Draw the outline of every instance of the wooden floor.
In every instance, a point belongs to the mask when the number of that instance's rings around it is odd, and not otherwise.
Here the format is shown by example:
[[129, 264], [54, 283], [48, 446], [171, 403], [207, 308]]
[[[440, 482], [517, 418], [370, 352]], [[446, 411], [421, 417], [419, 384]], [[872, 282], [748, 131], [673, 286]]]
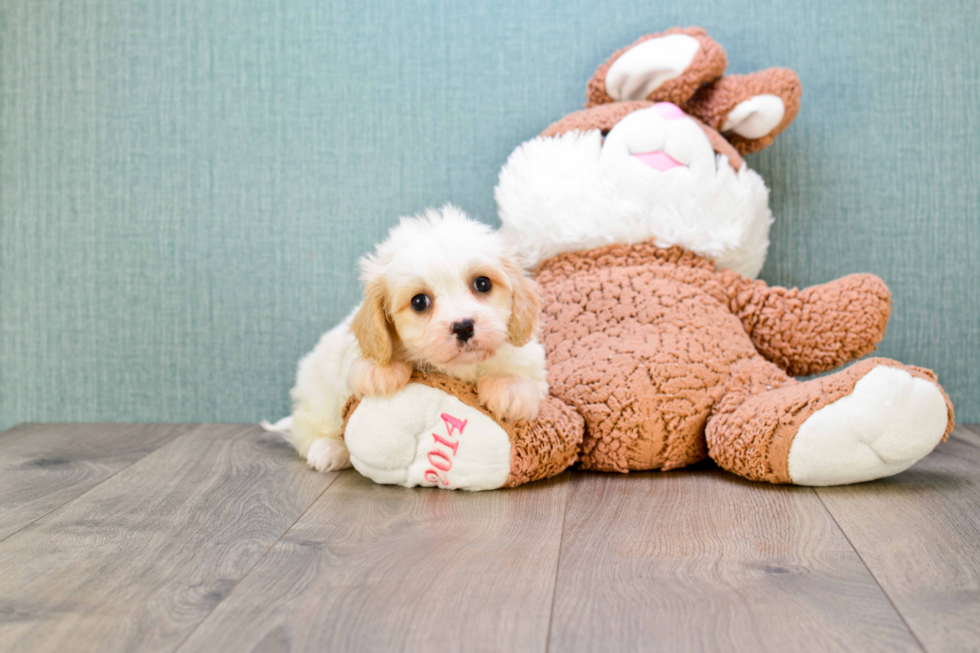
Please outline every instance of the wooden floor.
[[323, 475], [306, 469], [286, 445], [253, 425], [24, 425], [0, 434], [0, 651], [546, 651], [980, 651], [980, 428], [958, 426], [952, 438], [910, 471], [884, 481], [828, 490], [747, 483], [706, 463], [684, 471], [620, 475], [574, 472], [523, 488], [475, 494], [376, 486], [353, 471]]

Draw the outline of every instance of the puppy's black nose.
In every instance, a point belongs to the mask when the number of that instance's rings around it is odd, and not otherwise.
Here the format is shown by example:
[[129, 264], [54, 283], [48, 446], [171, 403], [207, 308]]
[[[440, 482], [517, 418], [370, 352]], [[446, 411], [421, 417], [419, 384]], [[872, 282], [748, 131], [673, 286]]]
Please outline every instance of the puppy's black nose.
[[467, 318], [453, 323], [451, 326], [451, 331], [460, 342], [464, 343], [472, 337], [474, 333], [474, 323], [472, 319]]

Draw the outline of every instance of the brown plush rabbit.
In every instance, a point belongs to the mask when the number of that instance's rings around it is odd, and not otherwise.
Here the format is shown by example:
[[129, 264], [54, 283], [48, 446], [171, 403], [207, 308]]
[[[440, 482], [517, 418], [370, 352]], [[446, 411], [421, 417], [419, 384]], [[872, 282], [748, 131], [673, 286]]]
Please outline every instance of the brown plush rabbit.
[[543, 293], [542, 340], [546, 348], [552, 394], [535, 423], [497, 423], [472, 399], [472, 389], [443, 378], [419, 378], [396, 397], [349, 404], [346, 438], [354, 467], [377, 482], [473, 489], [509, 486], [555, 474], [576, 461], [584, 469], [619, 471], [680, 468], [709, 456], [723, 467], [750, 480], [825, 486], [859, 482], [899, 473], [930, 452], [953, 427], [953, 408], [932, 372], [885, 359], [867, 359], [828, 376], [802, 382], [791, 377], [828, 371], [873, 351], [883, 336], [890, 311], [890, 292], [875, 275], [853, 275], [802, 290], [771, 287], [754, 279], [764, 263], [771, 220], [766, 185], [741, 157], [766, 147], [789, 125], [799, 109], [801, 86], [792, 70], [774, 69], [743, 76], [724, 76], [726, 53], [699, 28], [675, 29], [643, 37], [602, 64], [588, 84], [586, 109], [568, 115], [516, 149], [502, 170], [496, 194], [504, 232], [520, 247]]

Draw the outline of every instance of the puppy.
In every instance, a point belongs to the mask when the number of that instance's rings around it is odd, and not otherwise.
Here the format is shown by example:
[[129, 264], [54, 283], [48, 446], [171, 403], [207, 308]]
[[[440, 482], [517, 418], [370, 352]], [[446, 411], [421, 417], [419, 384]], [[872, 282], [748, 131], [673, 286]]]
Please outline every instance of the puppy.
[[512, 251], [501, 235], [487, 226], [467, 218], [462, 211], [449, 205], [412, 218], [403, 218], [376, 250], [360, 260], [361, 279], [365, 287], [365, 300], [343, 323], [323, 335], [313, 351], [300, 361], [292, 399], [292, 416], [266, 428], [280, 431], [313, 468], [323, 472], [349, 467], [349, 455], [342, 439], [342, 409], [350, 396], [388, 396], [406, 385], [414, 369], [443, 373], [477, 385], [480, 400], [497, 418], [515, 420], [533, 419], [547, 390], [544, 349], [535, 338], [540, 302], [535, 283], [524, 275]]

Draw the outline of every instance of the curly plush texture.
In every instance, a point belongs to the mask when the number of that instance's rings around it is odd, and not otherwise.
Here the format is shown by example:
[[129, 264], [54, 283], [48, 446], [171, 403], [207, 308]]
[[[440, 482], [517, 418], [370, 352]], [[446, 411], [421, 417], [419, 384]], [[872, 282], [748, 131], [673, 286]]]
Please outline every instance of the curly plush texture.
[[830, 369], [873, 350], [883, 335], [890, 304], [884, 284], [872, 275], [856, 275], [801, 291], [770, 287], [728, 271], [717, 271], [709, 260], [677, 246], [665, 250], [645, 243], [618, 245], [557, 256], [542, 263], [535, 276], [543, 295], [542, 337], [547, 353], [552, 394], [575, 407], [585, 419], [586, 431], [580, 463], [584, 468], [608, 471], [678, 468], [701, 460], [709, 453], [704, 429], [719, 402], [733, 391], [732, 380], [750, 362], [756, 375], [761, 372], [771, 387], [783, 385], [789, 377], [776, 363], [791, 371]]
[[[513, 422], [509, 420], [496, 420], [507, 434], [511, 444], [511, 466], [510, 473], [503, 487], [513, 487], [537, 480], [549, 478], [562, 472], [577, 461], [584, 428], [583, 419], [572, 408], [550, 395], [541, 402], [538, 417], [530, 422]], [[480, 404], [476, 386], [439, 374], [425, 374], [416, 370], [409, 382], [434, 387], [454, 396], [464, 403], [493, 418], [492, 414]], [[350, 416], [361, 402], [358, 398], [352, 397], [343, 408], [344, 430]]]
[[729, 307], [739, 318], [759, 353], [793, 376], [805, 376], [828, 371], [871, 352], [885, 332], [891, 309], [891, 293], [881, 279], [872, 274], [852, 274], [830, 282], [801, 290], [767, 286], [762, 282], [746, 280], [727, 280], [730, 298]]
[[630, 45], [617, 51], [597, 69], [588, 83], [586, 108], [615, 102], [606, 91], [606, 75], [614, 62], [629, 50], [646, 41], [675, 34], [690, 36], [698, 41], [700, 46], [689, 66], [678, 76], [666, 81], [648, 95], [646, 99], [652, 102], [670, 102], [681, 105], [703, 84], [722, 75], [727, 66], [727, 57], [721, 46], [707, 35], [704, 29], [697, 27], [680, 28], [676, 27], [662, 32], [643, 36]]
[[776, 136], [786, 129], [798, 113], [802, 94], [802, 86], [795, 72], [786, 68], [771, 68], [749, 74], [725, 76], [701, 87], [697, 91], [684, 106], [686, 112], [701, 120], [714, 130], [721, 131], [728, 116], [738, 104], [758, 95], [774, 95], [781, 98], [784, 108], [783, 118], [776, 127], [763, 137], [755, 139], [748, 139], [733, 133], [725, 136], [741, 154], [753, 153], [771, 145]]

